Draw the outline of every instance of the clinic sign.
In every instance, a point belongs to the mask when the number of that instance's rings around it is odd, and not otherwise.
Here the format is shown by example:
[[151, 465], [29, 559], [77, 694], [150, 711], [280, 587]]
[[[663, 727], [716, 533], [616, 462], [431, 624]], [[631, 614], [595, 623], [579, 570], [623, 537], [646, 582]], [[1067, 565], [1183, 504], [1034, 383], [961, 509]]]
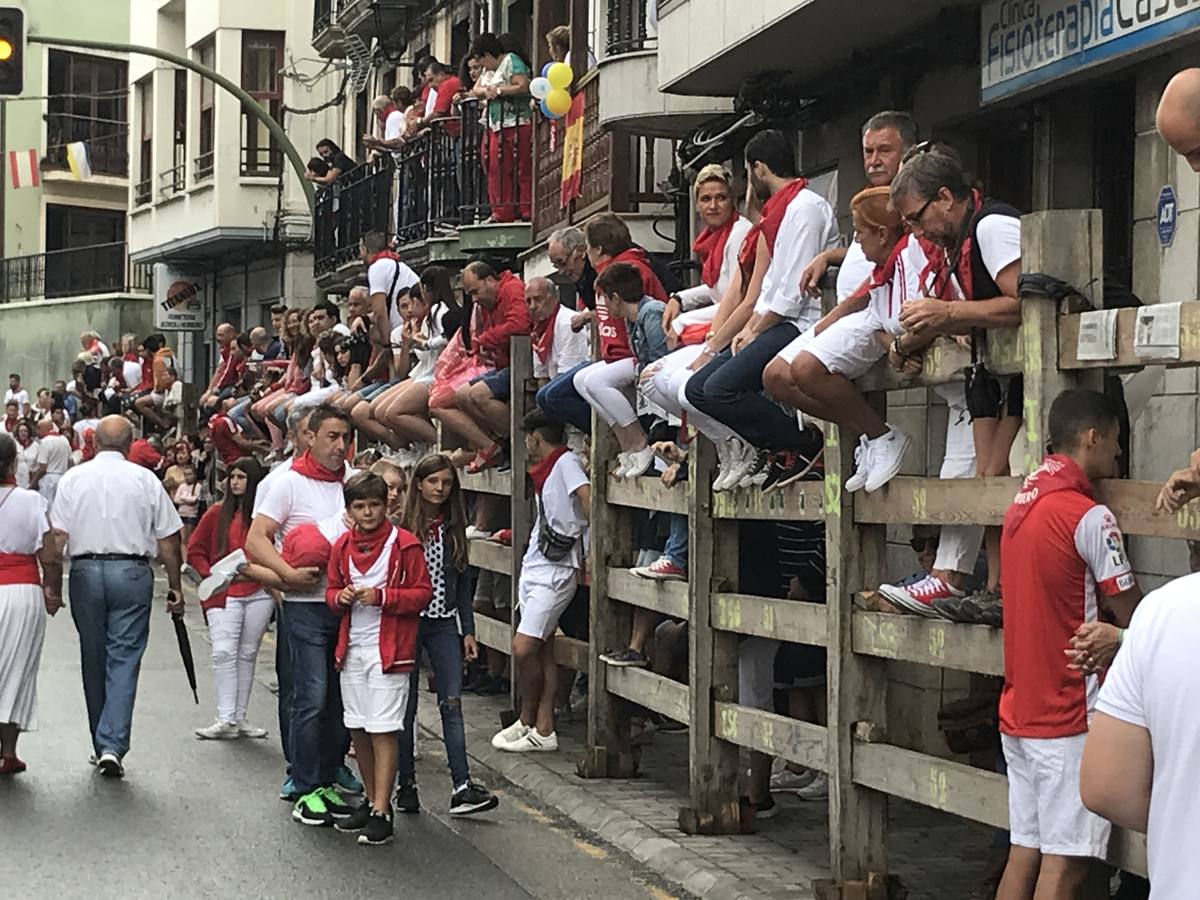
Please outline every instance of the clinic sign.
[[205, 295], [200, 278], [163, 263], [157, 263], [154, 267], [154, 294], [155, 306], [154, 323], [157, 331], [195, 331], [204, 330], [206, 321], [204, 301]]
[[1200, 29], [1200, 0], [991, 0], [981, 10], [981, 102], [988, 103], [1039, 86], [1082, 69], [1109, 62], [1142, 49]]

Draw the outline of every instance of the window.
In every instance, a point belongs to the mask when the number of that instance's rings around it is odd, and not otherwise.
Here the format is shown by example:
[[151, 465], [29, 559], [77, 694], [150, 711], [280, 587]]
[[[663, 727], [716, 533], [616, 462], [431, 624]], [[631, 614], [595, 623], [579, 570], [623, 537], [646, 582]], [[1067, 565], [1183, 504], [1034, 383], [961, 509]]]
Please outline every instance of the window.
[[93, 173], [128, 178], [128, 152], [126, 132], [128, 79], [126, 60], [50, 49], [48, 53], [47, 164], [52, 167], [68, 168], [66, 144], [77, 141], [86, 141]]
[[[211, 177], [213, 171], [214, 151], [214, 84], [206, 78], [198, 78], [199, 86], [199, 111], [198, 146], [199, 154], [195, 161], [195, 178], [199, 180]], [[196, 47], [197, 60], [201, 65], [211, 68], [215, 65], [215, 42], [212, 37]]]
[[134, 194], [134, 201], [136, 205], [149, 203], [152, 197], [153, 159], [153, 116], [154, 112], [152, 76], [147, 76], [135, 84], [138, 121], [139, 152], [137, 178]]
[[[284, 34], [280, 32], [242, 31], [242, 48], [241, 85], [277, 122], [281, 117], [283, 94], [283, 79], [282, 75]], [[242, 116], [241, 174], [252, 176], [278, 176], [281, 171], [282, 154], [278, 145], [265, 126], [247, 110], [243, 109]]]
[[168, 196], [182, 191], [185, 186], [187, 119], [187, 86], [188, 74], [186, 69], [176, 69], [173, 76], [173, 117], [172, 130], [173, 138], [171, 166], [163, 175], [161, 186], [164, 193]]
[[126, 263], [124, 242], [126, 220], [125, 211], [54, 204], [46, 206], [46, 234], [45, 297], [53, 298], [124, 290]]

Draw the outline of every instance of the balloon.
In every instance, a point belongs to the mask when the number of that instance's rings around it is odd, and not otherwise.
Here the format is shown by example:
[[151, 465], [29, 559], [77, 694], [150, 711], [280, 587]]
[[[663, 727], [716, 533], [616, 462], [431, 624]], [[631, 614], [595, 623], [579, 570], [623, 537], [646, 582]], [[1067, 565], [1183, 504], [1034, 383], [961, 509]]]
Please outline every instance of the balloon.
[[550, 67], [546, 76], [553, 88], [565, 90], [573, 82], [573, 71], [570, 66], [564, 63], [555, 63]]
[[571, 107], [571, 96], [566, 90], [560, 89], [555, 89], [548, 94], [542, 102], [545, 104], [547, 110], [556, 118], [565, 115]]
[[535, 99], [542, 100], [550, 93], [553, 88], [548, 79], [541, 77], [533, 79], [530, 83], [530, 92]]
[[548, 77], [548, 74], [551, 68], [556, 63], [552, 60], [544, 65], [541, 71], [541, 77], [546, 78]]
[[546, 101], [542, 98], [538, 103], [541, 113], [547, 118], [553, 120], [561, 118], [561, 116], [557, 116], [550, 112], [546, 105]]

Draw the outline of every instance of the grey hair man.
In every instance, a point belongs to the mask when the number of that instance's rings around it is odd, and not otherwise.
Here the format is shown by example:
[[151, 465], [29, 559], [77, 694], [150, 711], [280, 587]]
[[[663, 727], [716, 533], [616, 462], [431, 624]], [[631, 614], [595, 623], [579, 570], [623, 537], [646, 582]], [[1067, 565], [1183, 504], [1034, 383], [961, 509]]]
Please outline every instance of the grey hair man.
[[64, 544], [71, 559], [69, 591], [72, 617], [79, 635], [83, 684], [94, 754], [92, 760], [103, 776], [120, 777], [124, 774], [123, 759], [130, 746], [132, 718], [140, 665], [148, 639], [154, 580], [152, 562], [156, 556], [163, 560], [169, 589], [167, 608], [174, 615], [182, 614], [184, 605], [180, 579], [182, 522], [169, 496], [154, 473], [126, 459], [133, 439], [131, 424], [121, 416], [106, 416], [95, 429], [96, 456], [90, 461], [67, 472], [60, 482], [50, 517], [58, 541]]

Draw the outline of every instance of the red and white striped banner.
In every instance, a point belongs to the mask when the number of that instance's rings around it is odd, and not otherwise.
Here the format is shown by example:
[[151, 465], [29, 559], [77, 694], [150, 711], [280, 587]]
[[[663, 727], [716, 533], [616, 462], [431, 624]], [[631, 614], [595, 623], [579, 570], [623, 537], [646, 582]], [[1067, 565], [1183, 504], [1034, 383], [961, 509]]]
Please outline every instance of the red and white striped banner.
[[39, 161], [36, 149], [31, 149], [26, 151], [9, 151], [8, 158], [11, 185], [14, 189], [25, 187], [40, 187]]

